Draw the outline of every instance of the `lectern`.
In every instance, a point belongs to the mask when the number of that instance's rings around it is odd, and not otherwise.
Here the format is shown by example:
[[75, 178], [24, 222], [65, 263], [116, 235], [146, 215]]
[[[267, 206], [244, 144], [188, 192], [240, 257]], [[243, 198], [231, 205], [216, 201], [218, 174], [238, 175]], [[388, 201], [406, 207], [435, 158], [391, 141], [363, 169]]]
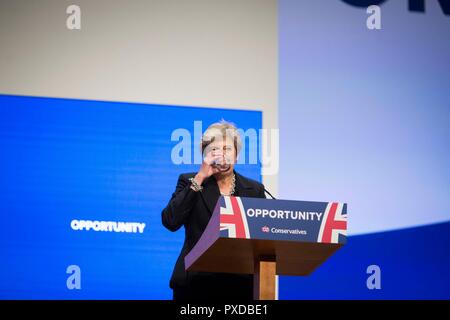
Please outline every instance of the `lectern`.
[[347, 217], [347, 204], [338, 202], [320, 202], [264, 199], [227, 196], [221, 196], [216, 205], [211, 218], [204, 232], [198, 242], [185, 258], [185, 269], [191, 271], [237, 273], [254, 275], [254, 300], [271, 300], [276, 298], [276, 275], [296, 275], [303, 276], [311, 273], [334, 253], [346, 243]]

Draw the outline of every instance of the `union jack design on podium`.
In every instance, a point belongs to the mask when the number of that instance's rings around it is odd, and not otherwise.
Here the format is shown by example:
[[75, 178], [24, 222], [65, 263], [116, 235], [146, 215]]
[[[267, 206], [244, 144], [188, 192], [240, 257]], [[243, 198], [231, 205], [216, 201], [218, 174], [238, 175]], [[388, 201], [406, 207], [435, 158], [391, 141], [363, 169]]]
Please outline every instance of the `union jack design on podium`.
[[339, 237], [346, 237], [347, 223], [347, 208], [346, 204], [342, 203], [333, 202], [329, 202], [327, 206], [322, 219], [318, 237], [317, 241], [324, 243], [339, 243]]
[[220, 231], [227, 231], [230, 238], [237, 238], [250, 239], [250, 234], [247, 219], [243, 205], [241, 200], [239, 197], [229, 196], [224, 196], [225, 207], [220, 206]]

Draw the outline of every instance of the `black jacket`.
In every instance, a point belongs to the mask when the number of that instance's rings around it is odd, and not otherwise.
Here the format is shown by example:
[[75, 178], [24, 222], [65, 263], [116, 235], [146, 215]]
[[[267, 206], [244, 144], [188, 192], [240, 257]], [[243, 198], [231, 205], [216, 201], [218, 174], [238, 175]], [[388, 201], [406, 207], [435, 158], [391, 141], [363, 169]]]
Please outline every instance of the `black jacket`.
[[[189, 178], [194, 177], [196, 173], [186, 173], [179, 176], [176, 188], [168, 204], [162, 211], [162, 222], [165, 227], [171, 231], [176, 231], [183, 226], [185, 227], [185, 240], [180, 254], [175, 265], [170, 282], [170, 288], [188, 286], [194, 278], [207, 276], [212, 274], [202, 272], [185, 272], [184, 259], [200, 238], [208, 223], [217, 201], [220, 196], [220, 191], [216, 179], [212, 176], [206, 179], [203, 183], [202, 198], [199, 193], [194, 191], [190, 187], [190, 183]], [[264, 187], [261, 183], [243, 176], [234, 171], [236, 177], [235, 186], [235, 196], [265, 198]]]

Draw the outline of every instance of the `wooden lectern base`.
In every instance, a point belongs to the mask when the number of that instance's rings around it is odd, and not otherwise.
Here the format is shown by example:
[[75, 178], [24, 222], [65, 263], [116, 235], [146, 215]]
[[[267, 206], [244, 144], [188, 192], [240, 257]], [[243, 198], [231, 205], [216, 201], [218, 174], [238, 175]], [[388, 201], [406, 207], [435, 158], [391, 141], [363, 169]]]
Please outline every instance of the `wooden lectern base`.
[[206, 241], [200, 242], [201, 246], [196, 246], [188, 255], [185, 264], [190, 271], [222, 272], [228, 273], [247, 274], [254, 274], [254, 282], [253, 299], [258, 300], [267, 300], [276, 299], [276, 275], [297, 275], [304, 276], [309, 274], [343, 245], [341, 244], [309, 243], [301, 242], [270, 240], [248, 239], [212, 238], [210, 244]]
[[276, 300], [276, 262], [272, 259], [266, 259], [262, 258], [255, 261], [254, 281], [253, 296], [254, 300]]

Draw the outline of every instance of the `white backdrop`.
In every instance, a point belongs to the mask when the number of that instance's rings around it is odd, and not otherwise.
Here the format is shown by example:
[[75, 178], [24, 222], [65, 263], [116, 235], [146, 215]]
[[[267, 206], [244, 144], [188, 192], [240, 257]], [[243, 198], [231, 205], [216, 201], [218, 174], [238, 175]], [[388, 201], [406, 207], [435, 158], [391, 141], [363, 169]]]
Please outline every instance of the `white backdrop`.
[[367, 10], [348, 5], [338, 0], [297, 1], [293, 0], [279, 0], [280, 44], [280, 102], [279, 109], [281, 149], [280, 159], [279, 194], [281, 198], [326, 201], [336, 200], [348, 202], [349, 222], [349, 234], [356, 234], [408, 227], [450, 220], [450, 62], [450, 42], [448, 38], [450, 27], [450, 16], [445, 16], [436, 1], [426, 1], [426, 13], [408, 12], [407, 1], [387, 1], [381, 8], [382, 30], [370, 30], [366, 28]]

